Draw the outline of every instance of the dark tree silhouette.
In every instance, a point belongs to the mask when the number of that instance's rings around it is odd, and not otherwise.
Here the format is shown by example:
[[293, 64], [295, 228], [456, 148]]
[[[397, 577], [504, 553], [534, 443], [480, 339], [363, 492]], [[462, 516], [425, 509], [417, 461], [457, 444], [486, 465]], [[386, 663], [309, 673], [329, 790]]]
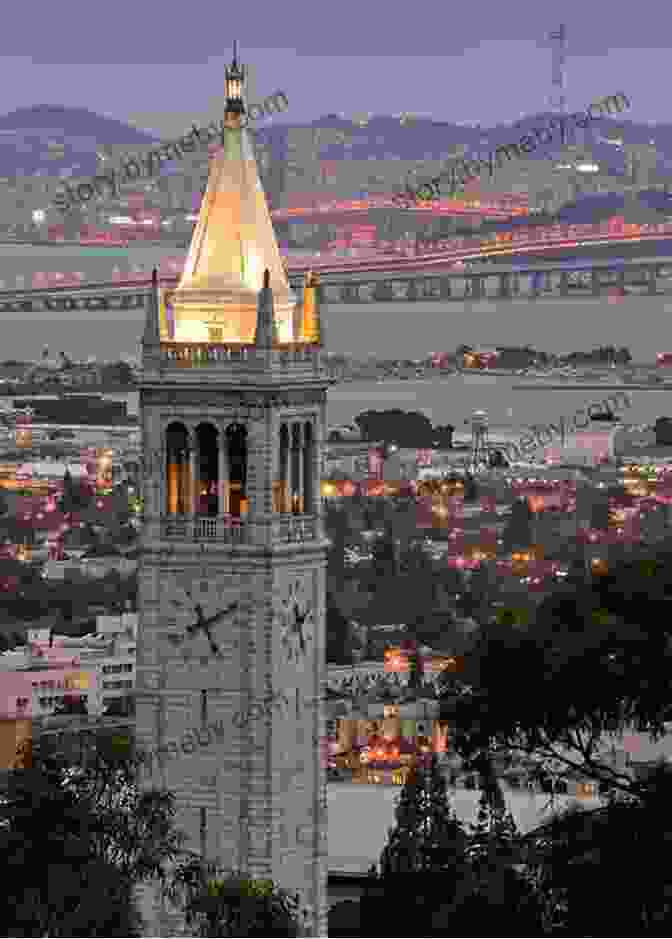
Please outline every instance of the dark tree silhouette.
[[164, 893], [174, 906], [185, 911], [187, 923], [196, 936], [208, 937], [231, 936], [277, 936], [294, 937], [301, 934], [299, 903], [298, 896], [278, 887], [270, 880], [253, 880], [238, 872], [223, 874], [210, 865], [204, 864], [201, 858], [195, 856], [180, 865]]
[[532, 543], [532, 526], [533, 514], [530, 509], [527, 499], [518, 499], [512, 504], [510, 517], [507, 521], [502, 535], [503, 547], [506, 552], [510, 552], [528, 548]]
[[173, 828], [173, 797], [164, 792], [140, 792], [135, 781], [136, 766], [129, 762], [114, 766], [97, 757], [85, 768], [73, 768], [63, 758], [41, 754], [39, 746], [36, 750], [24, 748], [19, 756], [19, 768], [9, 774], [0, 811], [0, 862], [2, 873], [4, 902], [0, 905], [0, 930], [7, 936], [140, 936], [140, 919], [134, 907], [134, 884], [159, 874], [166, 860], [179, 856], [184, 838]]

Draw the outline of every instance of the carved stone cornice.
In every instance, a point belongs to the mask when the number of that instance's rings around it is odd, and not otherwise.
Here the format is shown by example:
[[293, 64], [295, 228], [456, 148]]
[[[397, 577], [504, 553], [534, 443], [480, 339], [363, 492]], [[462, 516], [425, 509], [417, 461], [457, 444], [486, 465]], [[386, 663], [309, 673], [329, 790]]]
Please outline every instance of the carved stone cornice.
[[243, 390], [215, 390], [206, 388], [202, 390], [166, 388], [145, 388], [142, 399], [143, 407], [175, 407], [178, 413], [182, 408], [194, 408], [201, 409], [203, 414], [209, 413], [214, 421], [221, 414], [227, 415], [232, 414], [244, 415], [247, 420], [262, 419], [268, 410], [325, 403], [326, 399], [325, 389], [306, 388], [260, 391], [254, 392]]

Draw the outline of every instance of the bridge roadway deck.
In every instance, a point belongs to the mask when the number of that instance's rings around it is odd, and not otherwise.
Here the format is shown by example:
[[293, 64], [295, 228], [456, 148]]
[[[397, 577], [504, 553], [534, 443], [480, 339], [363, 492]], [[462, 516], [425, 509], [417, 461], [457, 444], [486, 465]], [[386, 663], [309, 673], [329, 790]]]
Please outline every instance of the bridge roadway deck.
[[[475, 265], [467, 271], [456, 271], [444, 261], [431, 264], [415, 261], [415, 268], [411, 265], [386, 269], [331, 270], [320, 274], [323, 302], [327, 305], [405, 301], [438, 301], [542, 299], [560, 296], [564, 299], [583, 299], [620, 289], [622, 293], [640, 293], [666, 295], [672, 292], [672, 259], [656, 257], [617, 260], [593, 259], [589, 268], [583, 260], [574, 270], [561, 267], [559, 262], [533, 262], [514, 271], [508, 264]], [[149, 292], [149, 281], [136, 278], [132, 280], [0, 291], [0, 313], [41, 311], [58, 313], [73, 310], [104, 311], [143, 309]], [[303, 279], [303, 271], [289, 271], [290, 283], [298, 291]], [[161, 285], [169, 289], [177, 284], [177, 277], [161, 278]], [[575, 273], [579, 282], [574, 285], [571, 275]]]

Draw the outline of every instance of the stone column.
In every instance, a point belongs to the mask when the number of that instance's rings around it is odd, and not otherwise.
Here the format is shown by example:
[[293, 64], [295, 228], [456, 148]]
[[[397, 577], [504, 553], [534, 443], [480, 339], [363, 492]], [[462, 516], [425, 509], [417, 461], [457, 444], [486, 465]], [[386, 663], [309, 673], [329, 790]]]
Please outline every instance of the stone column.
[[[156, 462], [157, 466], [152, 468], [152, 475], [158, 482], [153, 486], [153, 498], [155, 501], [151, 509], [151, 514], [159, 517], [167, 514], [168, 502], [168, 481], [167, 474], [168, 470], [167, 447], [167, 440], [165, 428], [161, 428], [160, 435], [160, 448]], [[154, 477], [154, 473], [159, 475]]]
[[258, 415], [248, 421], [248, 449], [247, 494], [249, 501], [249, 512], [251, 517], [258, 518], [272, 515], [273, 472], [275, 441], [273, 431], [273, 417], [271, 409], [260, 410]]
[[566, 271], [562, 271], [560, 275], [560, 296], [568, 296], [569, 292], [569, 273]]
[[510, 273], [503, 273], [499, 275], [499, 298], [510, 298], [511, 296]]
[[653, 267], [648, 268], [648, 280], [647, 291], [648, 295], [657, 295], [657, 286], [656, 279], [657, 271], [655, 266], [651, 266]]
[[306, 433], [305, 421], [303, 427], [302, 467], [303, 473], [303, 512], [307, 514], [314, 514], [315, 487], [314, 483], [315, 477], [314, 453], [315, 445], [315, 426], [312, 420], [309, 424], [310, 430], [310, 434]]
[[302, 484], [303, 476], [302, 445], [303, 435], [301, 421], [293, 421], [291, 427], [291, 492], [291, 509], [292, 513], [298, 512], [300, 515], [303, 511], [303, 488]]
[[317, 418], [314, 426], [315, 434], [315, 472], [316, 486], [314, 511], [317, 516], [316, 531], [316, 537], [324, 538], [324, 504], [321, 485], [323, 476], [326, 472], [326, 443], [327, 427], [326, 404], [323, 400], [319, 407]]
[[229, 466], [227, 442], [225, 427], [219, 426], [218, 443], [218, 515], [227, 514], [229, 509]]
[[198, 459], [199, 455], [198, 450], [198, 441], [196, 433], [193, 428], [189, 428], [188, 443], [189, 460], [188, 464], [189, 468], [189, 475], [188, 482], [190, 497], [190, 502], [187, 502], [187, 511], [192, 515], [196, 514], [199, 501]]
[[440, 295], [441, 299], [447, 299], [451, 297], [452, 293], [451, 279], [448, 277], [442, 277], [440, 280]]
[[274, 471], [275, 508], [277, 512], [282, 513], [284, 509], [287, 469], [286, 470], [287, 460], [286, 452], [283, 442], [283, 426], [286, 426], [281, 418], [276, 418], [274, 422], [274, 432], [276, 436]]
[[591, 288], [593, 296], [600, 296], [600, 290], [599, 271], [596, 269], [591, 269]]

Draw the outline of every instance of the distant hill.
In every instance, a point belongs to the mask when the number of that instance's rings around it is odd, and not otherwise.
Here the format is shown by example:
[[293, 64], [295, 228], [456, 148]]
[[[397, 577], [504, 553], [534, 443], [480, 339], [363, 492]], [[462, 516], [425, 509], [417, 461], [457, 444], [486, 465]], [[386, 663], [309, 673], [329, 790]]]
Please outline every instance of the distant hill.
[[[437, 121], [425, 116], [371, 116], [365, 124], [351, 121], [340, 115], [325, 115], [305, 124], [271, 123], [255, 131], [258, 139], [271, 146], [272, 161], [279, 169], [287, 161], [287, 131], [298, 127], [331, 129], [319, 151], [319, 160], [387, 160], [391, 152], [403, 160], [439, 159], [464, 146], [467, 156], [483, 155], [499, 146], [516, 141], [536, 127], [546, 126], [552, 114], [542, 113], [526, 117], [514, 123], [486, 127]], [[56, 175], [62, 168], [72, 167], [76, 175], [87, 176], [96, 173], [96, 150], [109, 145], [125, 146], [141, 150], [159, 142], [153, 134], [112, 118], [97, 114], [86, 109], [43, 104], [16, 110], [0, 118], [0, 176]], [[620, 116], [599, 120], [586, 130], [586, 141], [609, 174], [622, 178], [624, 170], [622, 150], [605, 139], [618, 136], [627, 144], [644, 144], [654, 140], [664, 169], [672, 169], [672, 124], [636, 124], [629, 121], [625, 112]], [[529, 155], [528, 159], [546, 159], [556, 148], [544, 147]]]
[[[333, 142], [321, 148], [320, 155], [324, 160], [384, 158], [386, 153], [393, 152], [405, 160], [440, 159], [454, 148], [465, 146], [467, 157], [483, 156], [500, 146], [518, 141], [535, 127], [545, 127], [554, 115], [548, 111], [528, 116], [511, 124], [500, 124], [490, 127], [436, 121], [430, 118], [408, 116], [403, 121], [398, 117], [373, 115], [363, 127], [336, 115], [325, 116], [306, 126], [328, 127], [346, 134], [352, 145], [346, 148], [345, 142]], [[648, 144], [653, 139], [662, 161], [669, 161], [668, 172], [672, 167], [672, 124], [635, 124], [627, 119], [627, 111], [619, 116], [605, 118], [590, 125], [585, 131], [585, 140], [608, 173], [618, 177], [624, 174], [624, 162], [622, 150], [605, 139], [610, 136], [622, 138], [625, 144]], [[546, 159], [560, 148], [560, 132], [556, 134], [557, 144], [540, 148], [525, 159], [531, 160]], [[568, 134], [568, 143], [578, 143], [584, 131], [578, 130], [576, 138]]]
[[0, 175], [12, 177], [18, 175], [58, 175], [59, 169], [76, 166], [79, 175], [91, 175], [96, 173], [96, 150], [107, 145], [116, 145], [142, 148], [151, 146], [155, 139], [152, 135], [115, 119], [99, 115], [86, 109], [51, 105], [38, 105], [19, 109], [0, 117]]

